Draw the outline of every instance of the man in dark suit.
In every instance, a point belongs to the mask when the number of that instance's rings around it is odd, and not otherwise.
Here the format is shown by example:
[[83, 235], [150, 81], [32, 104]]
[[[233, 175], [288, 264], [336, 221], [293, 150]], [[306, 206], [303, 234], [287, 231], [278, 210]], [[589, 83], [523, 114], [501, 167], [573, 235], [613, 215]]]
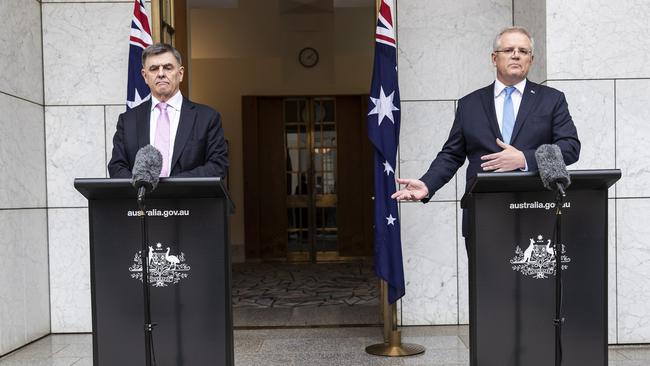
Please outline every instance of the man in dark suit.
[[179, 86], [183, 79], [184, 70], [180, 53], [169, 44], [155, 44], [144, 49], [142, 57], [142, 75], [151, 91], [151, 99], [120, 115], [117, 124], [117, 129], [113, 139], [112, 157], [108, 165], [110, 178], [130, 178], [137, 151], [148, 143], [153, 145], [163, 154], [163, 163], [161, 177], [171, 176], [182, 177], [224, 177], [228, 165], [227, 148], [222, 127], [220, 114], [210, 107], [192, 102], [181, 95]]
[[[479, 172], [533, 171], [538, 170], [534, 152], [541, 144], [556, 144], [560, 147], [565, 163], [569, 165], [579, 160], [580, 142], [563, 93], [555, 89], [530, 82], [526, 78], [533, 61], [533, 39], [525, 29], [520, 27], [505, 28], [497, 36], [493, 46], [492, 61], [496, 68], [496, 79], [493, 84], [473, 92], [459, 100], [454, 122], [447, 140], [425, 174], [419, 179], [396, 179], [404, 187], [391, 196], [398, 200], [427, 202], [435, 192], [448, 182], [468, 158], [466, 193], [469, 188], [469, 182]], [[467, 237], [466, 216], [464, 212], [463, 235]]]

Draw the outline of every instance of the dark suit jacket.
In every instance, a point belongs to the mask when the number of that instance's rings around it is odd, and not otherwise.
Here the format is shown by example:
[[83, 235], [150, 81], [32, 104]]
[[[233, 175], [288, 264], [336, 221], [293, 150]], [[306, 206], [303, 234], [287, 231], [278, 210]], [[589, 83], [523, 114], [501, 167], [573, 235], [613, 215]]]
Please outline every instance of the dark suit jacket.
[[[426, 184], [431, 196], [450, 180], [467, 158], [469, 162], [467, 169], [465, 193], [470, 188], [469, 183], [481, 169], [481, 156], [497, 152], [502, 150], [496, 143], [496, 138], [503, 140], [497, 121], [494, 102], [494, 83], [488, 86], [475, 91], [459, 100], [456, 116], [447, 141], [424, 175], [420, 179]], [[578, 160], [580, 149], [580, 142], [563, 93], [555, 89], [527, 81], [516, 119], [511, 140], [511, 145], [523, 152], [527, 162], [529, 171], [537, 171], [537, 164], [534, 153], [541, 144], [556, 144], [560, 147], [565, 162], [568, 166]], [[463, 219], [463, 234], [467, 237], [466, 217]]]
[[[183, 97], [178, 128], [171, 160], [170, 176], [183, 177], [221, 177], [225, 176], [228, 163], [227, 148], [222, 127], [220, 114], [208, 106], [196, 104]], [[109, 174], [111, 178], [130, 178], [137, 151], [142, 147], [150, 143], [150, 123], [151, 101], [150, 100], [120, 115], [117, 124], [117, 129], [113, 139], [112, 157], [108, 165]]]

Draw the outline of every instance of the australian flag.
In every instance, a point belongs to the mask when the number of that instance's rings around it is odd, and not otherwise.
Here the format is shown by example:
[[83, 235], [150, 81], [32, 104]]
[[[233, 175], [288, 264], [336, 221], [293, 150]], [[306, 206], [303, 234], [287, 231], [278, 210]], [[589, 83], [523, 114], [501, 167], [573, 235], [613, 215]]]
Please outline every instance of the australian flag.
[[142, 67], [142, 63], [141, 59], [143, 50], [147, 47], [152, 44], [152, 40], [149, 22], [144, 5], [144, 0], [135, 0], [133, 17], [131, 25], [128, 74], [127, 93], [127, 109], [133, 108], [150, 98], [150, 90], [141, 74]]
[[400, 128], [400, 102], [398, 86], [396, 62], [396, 41], [393, 17], [394, 0], [382, 0], [379, 12], [376, 30], [375, 55], [368, 116], [368, 132], [375, 149], [374, 168], [375, 202], [374, 213], [374, 247], [375, 269], [377, 276], [387, 282], [389, 303], [394, 303], [405, 294], [405, 286], [397, 201], [389, 197], [396, 191], [395, 176], [396, 159]]

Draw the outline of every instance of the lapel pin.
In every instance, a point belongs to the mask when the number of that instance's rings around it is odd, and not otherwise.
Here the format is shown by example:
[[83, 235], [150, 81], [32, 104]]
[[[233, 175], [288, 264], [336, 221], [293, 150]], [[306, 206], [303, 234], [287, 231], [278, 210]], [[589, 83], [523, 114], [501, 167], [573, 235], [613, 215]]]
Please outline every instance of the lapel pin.
[[533, 94], [535, 94], [535, 91], [533, 90], [529, 91]]

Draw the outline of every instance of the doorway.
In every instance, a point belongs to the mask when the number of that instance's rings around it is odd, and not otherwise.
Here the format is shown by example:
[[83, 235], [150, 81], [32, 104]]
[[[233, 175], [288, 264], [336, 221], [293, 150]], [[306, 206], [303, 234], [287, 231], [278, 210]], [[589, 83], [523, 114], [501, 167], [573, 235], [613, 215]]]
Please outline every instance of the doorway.
[[289, 260], [315, 262], [321, 257], [335, 257], [338, 253], [337, 241], [338, 233], [336, 221], [337, 199], [336, 187], [337, 169], [336, 119], [335, 115], [336, 99], [331, 97], [301, 97], [297, 98], [284, 98], [284, 123], [287, 166], [286, 176], [287, 182], [287, 254]]
[[[187, 76], [192, 100], [209, 105], [221, 113], [224, 131], [230, 147], [229, 191], [237, 209], [230, 219], [229, 231], [233, 256], [233, 310], [235, 326], [295, 326], [379, 323], [377, 283], [372, 265], [372, 241], [373, 149], [367, 136], [368, 90], [373, 66], [376, 8], [374, 0], [335, 1], [306, 0], [187, 0], [190, 7], [191, 75]], [[285, 113], [289, 110], [293, 120], [287, 122]]]
[[372, 149], [367, 137], [365, 116], [367, 96], [319, 96], [243, 97], [245, 198], [246, 258], [251, 259], [321, 262], [355, 259], [372, 256]]

